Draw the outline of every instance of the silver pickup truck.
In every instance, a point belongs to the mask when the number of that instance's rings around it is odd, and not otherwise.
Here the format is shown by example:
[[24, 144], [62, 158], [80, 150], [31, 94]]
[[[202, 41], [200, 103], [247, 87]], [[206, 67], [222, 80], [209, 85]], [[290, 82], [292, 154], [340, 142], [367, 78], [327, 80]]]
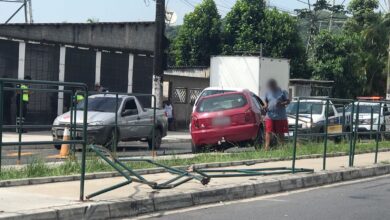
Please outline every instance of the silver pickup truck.
[[[87, 133], [89, 144], [95, 144], [109, 147], [120, 141], [147, 141], [150, 150], [152, 147], [153, 109], [149, 109], [143, 108], [137, 97], [122, 95], [118, 96], [118, 112], [117, 116], [118, 130], [118, 137], [114, 141], [115, 133], [115, 120], [116, 96], [108, 94], [93, 95], [88, 97], [88, 116], [87, 120], [88, 126]], [[155, 149], [160, 148], [162, 137], [167, 136], [167, 118], [163, 110], [156, 110], [155, 145]], [[67, 112], [57, 117], [53, 123], [52, 135], [54, 141], [63, 139], [64, 128], [70, 124], [71, 113]], [[79, 140], [82, 136], [83, 110], [84, 103], [82, 102], [77, 105], [76, 117], [77, 131], [77, 137]], [[58, 150], [61, 146], [55, 146]]]

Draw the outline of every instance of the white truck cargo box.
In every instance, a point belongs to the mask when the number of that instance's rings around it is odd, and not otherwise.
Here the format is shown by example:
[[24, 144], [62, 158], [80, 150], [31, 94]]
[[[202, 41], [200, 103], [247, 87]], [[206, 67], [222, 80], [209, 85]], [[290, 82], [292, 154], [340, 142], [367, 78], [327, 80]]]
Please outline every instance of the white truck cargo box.
[[263, 98], [265, 93], [268, 80], [272, 78], [276, 80], [282, 89], [288, 91], [289, 84], [290, 68], [289, 60], [252, 56], [216, 56], [211, 58], [210, 71], [210, 87], [237, 88], [243, 88], [248, 89]]

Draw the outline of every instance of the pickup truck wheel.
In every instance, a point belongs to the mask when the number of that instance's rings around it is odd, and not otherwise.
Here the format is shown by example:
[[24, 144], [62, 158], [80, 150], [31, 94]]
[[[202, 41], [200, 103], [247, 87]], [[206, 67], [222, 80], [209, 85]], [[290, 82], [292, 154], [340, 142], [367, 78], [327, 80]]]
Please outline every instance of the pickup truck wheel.
[[60, 150], [61, 150], [61, 145], [54, 145], [55, 149]]
[[[155, 131], [155, 135], [154, 139], [155, 143], [154, 150], [156, 150], [160, 149], [162, 140], [162, 131], [161, 133], [160, 129], [156, 129]], [[153, 144], [152, 139], [148, 139], [148, 146], [149, 150], [153, 150]]]
[[[113, 149], [114, 151], [113, 147], [114, 149], [114, 143], [116, 143], [116, 145], [115, 146], [118, 147], [118, 143], [119, 143], [118, 139], [120, 138], [116, 137], [115, 139], [115, 131], [116, 130], [112, 129], [107, 138], [107, 140], [105, 144], [103, 146], [108, 149], [112, 151]], [[116, 134], [119, 136], [119, 133]]]

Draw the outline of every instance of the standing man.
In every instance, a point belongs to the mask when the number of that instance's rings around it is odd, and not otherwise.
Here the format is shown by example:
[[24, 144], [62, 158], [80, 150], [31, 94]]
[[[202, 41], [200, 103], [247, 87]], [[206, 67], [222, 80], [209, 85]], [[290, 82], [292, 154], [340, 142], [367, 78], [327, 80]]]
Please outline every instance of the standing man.
[[[17, 112], [17, 125], [21, 124], [19, 123], [24, 123], [27, 116], [28, 110], [27, 105], [28, 107], [29, 99], [31, 93], [29, 90], [29, 86], [25, 84], [19, 84], [15, 86], [19, 89], [17, 92], [16, 100]], [[31, 80], [33, 79], [29, 76], [25, 76], [24, 79], [27, 80]], [[25, 132], [24, 130], [21, 132]]]
[[270, 150], [270, 145], [272, 134], [277, 134], [278, 140], [282, 145], [284, 142], [284, 134], [288, 132], [288, 124], [286, 111], [286, 107], [290, 102], [287, 91], [283, 91], [277, 84], [276, 80], [270, 79], [267, 84], [267, 91], [265, 97], [265, 106], [267, 111], [266, 118], [266, 136], [265, 138], [266, 142], [265, 146], [265, 150]]
[[168, 129], [169, 131], [173, 131], [174, 129], [174, 124], [173, 126], [174, 122], [173, 111], [173, 107], [170, 101], [169, 100], [164, 103], [164, 110], [166, 115], [168, 119]]

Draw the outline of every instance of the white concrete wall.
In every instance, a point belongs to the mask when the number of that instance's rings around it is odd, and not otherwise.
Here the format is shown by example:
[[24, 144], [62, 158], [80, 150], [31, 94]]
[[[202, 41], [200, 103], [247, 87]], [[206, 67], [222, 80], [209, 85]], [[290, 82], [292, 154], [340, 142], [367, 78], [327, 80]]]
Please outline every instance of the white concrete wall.
[[127, 92], [130, 93], [134, 92], [133, 91], [133, 82], [134, 66], [134, 54], [129, 54], [129, 58], [128, 75], [128, 88]]
[[25, 61], [26, 43], [24, 42], [19, 42], [19, 49], [18, 66], [18, 79], [24, 79], [25, 75]]

